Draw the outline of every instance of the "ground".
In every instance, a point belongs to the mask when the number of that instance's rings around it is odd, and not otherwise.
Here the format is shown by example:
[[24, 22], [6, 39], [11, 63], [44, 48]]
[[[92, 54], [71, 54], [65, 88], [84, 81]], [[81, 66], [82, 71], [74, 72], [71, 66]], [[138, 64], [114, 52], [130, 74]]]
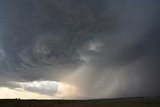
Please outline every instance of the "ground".
[[101, 99], [83, 100], [32, 100], [8, 99], [1, 99], [0, 102], [0, 107], [160, 107], [160, 98], [118, 98], [114, 99]]

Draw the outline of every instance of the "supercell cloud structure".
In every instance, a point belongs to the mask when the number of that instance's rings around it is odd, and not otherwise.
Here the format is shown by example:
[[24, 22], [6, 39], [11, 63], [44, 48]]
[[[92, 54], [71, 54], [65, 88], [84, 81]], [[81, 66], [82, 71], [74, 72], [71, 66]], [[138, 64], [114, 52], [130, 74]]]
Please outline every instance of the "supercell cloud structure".
[[[150, 96], [160, 96], [160, 85], [159, 81], [160, 71], [160, 10], [160, 0], [1, 0], [0, 3], [0, 86], [15, 89], [23, 86], [25, 90], [48, 95], [52, 92], [56, 94], [58, 87], [56, 82], [64, 81], [77, 87], [83, 94], [78, 96], [74, 95], [78, 98], [92, 98], [115, 97], [127, 97]], [[47, 89], [40, 87], [36, 87], [33, 81], [45, 81], [46, 85], [42, 84]], [[50, 83], [46, 81], [55, 81], [55, 82]], [[51, 85], [51, 90], [47, 88]], [[31, 82], [30, 86], [26, 84]]]

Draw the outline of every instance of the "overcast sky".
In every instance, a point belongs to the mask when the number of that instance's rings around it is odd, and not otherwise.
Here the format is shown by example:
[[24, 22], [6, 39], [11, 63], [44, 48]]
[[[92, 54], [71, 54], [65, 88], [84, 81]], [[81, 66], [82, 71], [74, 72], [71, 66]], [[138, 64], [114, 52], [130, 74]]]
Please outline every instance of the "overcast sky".
[[15, 97], [26, 98], [33, 98], [33, 93], [36, 98], [60, 98], [64, 97], [69, 98], [102, 98], [125, 97], [136, 97], [149, 96], [153, 97], [160, 96], [160, 65], [160, 0], [0, 0], [0, 88], [3, 93], [14, 93], [10, 94], [0, 95], [0, 98], [11, 98]]

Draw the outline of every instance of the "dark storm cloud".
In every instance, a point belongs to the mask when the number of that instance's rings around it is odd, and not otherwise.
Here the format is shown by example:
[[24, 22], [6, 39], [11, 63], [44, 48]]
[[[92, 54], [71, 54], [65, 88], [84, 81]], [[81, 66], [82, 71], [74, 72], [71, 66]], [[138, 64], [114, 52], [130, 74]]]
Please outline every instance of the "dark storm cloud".
[[[9, 85], [9, 81], [22, 81], [45, 80], [60, 80], [66, 76], [73, 73], [82, 67], [86, 66], [85, 71], [83, 71], [82, 79], [73, 79], [74, 82], [78, 82], [80, 87], [87, 95], [97, 97], [107, 97], [107, 90], [113, 90], [114, 94], [110, 93], [109, 97], [138, 96], [144, 96], [159, 95], [160, 86], [158, 82], [160, 73], [159, 63], [160, 53], [159, 49], [160, 41], [159, 35], [160, 21], [160, 11], [159, 6], [160, 4], [158, 0], [113, 0], [54, 0], [6, 0], [1, 0], [0, 3], [0, 69], [2, 82], [0, 86], [14, 87]], [[149, 89], [144, 91], [145, 88]]]
[[[94, 9], [95, 3], [90, 4], [90, 2], [78, 1], [79, 2], [73, 1], [68, 1], [68, 5], [65, 5], [66, 2], [62, 0], [62, 1], [51, 0], [45, 1], [37, 1], [24, 1], [1, 1], [1, 21], [3, 30], [1, 37], [1, 49], [4, 54], [4, 58], [1, 62], [1, 67], [5, 74], [9, 75], [10, 73], [14, 73], [22, 79], [33, 80], [46, 78], [44, 79], [58, 79], [62, 72], [65, 68], [65, 72], [70, 71], [80, 66], [83, 61], [78, 57], [80, 57], [77, 51], [88, 41], [94, 37], [92, 35], [102, 29], [102, 26], [110, 22], [104, 19], [108, 18], [106, 16], [102, 17], [97, 16], [98, 11], [105, 10], [100, 7], [101, 3], [97, 3], [97, 9]], [[108, 27], [107, 25], [103, 27]]]
[[[72, 62], [75, 66], [80, 63], [79, 57], [77, 53], [75, 52], [78, 46], [81, 41], [78, 37], [76, 37], [69, 32], [64, 24], [68, 22], [63, 22], [63, 17], [62, 17], [64, 13], [60, 10], [50, 1], [45, 2], [43, 1], [6, 1], [1, 1], [3, 6], [1, 7], [4, 12], [2, 15], [2, 20], [3, 25], [7, 30], [1, 37], [1, 47], [7, 57], [2, 61], [2, 67], [5, 71], [10, 72], [15, 72], [23, 78], [31, 80], [45, 78], [49, 78], [47, 72], [59, 72], [63, 70], [65, 66], [70, 66], [72, 69]], [[4, 6], [7, 9], [3, 9]], [[78, 40], [79, 42], [75, 42]], [[71, 30], [73, 29], [68, 29]]]
[[116, 18], [116, 25], [111, 30], [104, 32], [98, 32], [95, 38], [101, 40], [102, 46], [97, 48], [98, 51], [89, 50], [88, 47], [81, 51], [81, 55], [89, 59], [90, 61], [87, 66], [89, 66], [85, 70], [90, 73], [86, 73], [88, 79], [84, 79], [80, 81], [76, 80], [81, 83], [80, 87], [83, 87], [85, 91], [83, 91], [91, 97], [115, 97], [146, 96], [159, 96], [160, 93], [157, 91], [160, 89], [160, 85], [158, 82], [158, 76], [160, 75], [158, 66], [159, 62], [159, 33], [160, 35], [159, 28], [159, 22], [160, 16], [159, 1], [129, 1], [123, 0], [121, 1], [110, 1], [109, 3], [108, 12], [112, 12]]

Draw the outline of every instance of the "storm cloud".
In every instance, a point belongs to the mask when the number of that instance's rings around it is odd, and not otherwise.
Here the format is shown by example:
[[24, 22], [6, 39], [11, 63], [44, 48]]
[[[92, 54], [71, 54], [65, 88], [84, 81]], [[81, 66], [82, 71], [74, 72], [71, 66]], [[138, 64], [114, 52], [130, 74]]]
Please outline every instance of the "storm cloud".
[[[54, 81], [67, 81], [71, 84], [74, 85], [80, 89], [84, 96], [78, 96], [85, 98], [119, 97], [155, 96], [159, 96], [160, 85], [159, 83], [160, 69], [159, 65], [160, 61], [160, 30], [160, 2], [156, 0], [89, 0], [22, 0], [1, 0], [0, 3], [0, 82], [0, 86], [13, 88], [20, 87], [13, 82], [27, 82], [43, 80]], [[34, 92], [43, 93], [45, 89], [39, 90], [34, 90], [29, 87], [25, 90], [30, 90]], [[52, 90], [56, 93], [56, 88]]]

